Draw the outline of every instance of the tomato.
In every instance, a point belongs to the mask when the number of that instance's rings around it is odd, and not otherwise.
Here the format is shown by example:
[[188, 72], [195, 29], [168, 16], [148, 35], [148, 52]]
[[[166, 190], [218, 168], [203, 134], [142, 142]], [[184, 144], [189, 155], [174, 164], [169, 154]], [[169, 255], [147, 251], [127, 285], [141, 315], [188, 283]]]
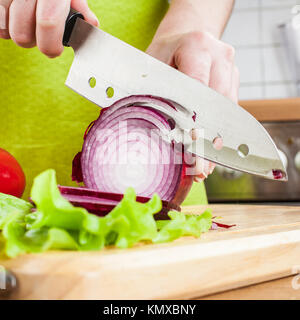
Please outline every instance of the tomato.
[[25, 176], [23, 171], [20, 165], [17, 161], [11, 154], [4, 150], [0, 148], [0, 192], [12, 195], [17, 197], [21, 197], [24, 191], [25, 187]]

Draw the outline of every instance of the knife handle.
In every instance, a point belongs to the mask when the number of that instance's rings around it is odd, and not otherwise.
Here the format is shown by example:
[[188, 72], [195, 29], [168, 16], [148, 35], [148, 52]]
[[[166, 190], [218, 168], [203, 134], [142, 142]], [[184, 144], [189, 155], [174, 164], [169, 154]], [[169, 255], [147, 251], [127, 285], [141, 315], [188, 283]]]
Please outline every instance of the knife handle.
[[71, 8], [68, 16], [66, 20], [64, 33], [63, 38], [63, 45], [69, 47], [69, 41], [74, 27], [77, 19], [78, 18], [84, 19], [84, 16], [80, 13]]
[[18, 279], [15, 277], [17, 276], [2, 266], [0, 264], [0, 300], [8, 298], [12, 293], [16, 293], [16, 291], [18, 288]]

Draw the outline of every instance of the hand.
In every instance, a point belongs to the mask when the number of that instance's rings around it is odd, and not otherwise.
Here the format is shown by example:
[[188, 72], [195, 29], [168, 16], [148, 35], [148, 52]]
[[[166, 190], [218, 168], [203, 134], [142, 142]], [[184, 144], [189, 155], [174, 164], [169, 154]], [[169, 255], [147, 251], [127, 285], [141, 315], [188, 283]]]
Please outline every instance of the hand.
[[82, 13], [86, 21], [96, 26], [100, 25], [98, 20], [93, 12], [89, 8], [86, 0], [0, 0], [0, 38], [7, 39], [11, 39], [18, 45], [25, 48], [31, 48], [37, 45], [40, 51], [51, 58], [59, 56], [63, 51], [62, 39], [63, 37], [65, 22], [71, 7], [76, 10]]
[[[176, 35], [159, 37], [156, 36], [147, 50], [147, 53], [160, 60], [170, 65], [191, 77], [196, 79], [234, 101], [238, 102], [239, 73], [237, 68], [234, 63], [234, 48], [216, 38], [211, 34], [207, 32], [201, 32], [200, 31]], [[201, 158], [197, 158], [196, 167], [196, 172], [195, 181], [200, 182], [213, 172], [215, 164]], [[222, 149], [222, 140], [218, 138], [215, 142], [215, 149]], [[198, 138], [193, 133], [193, 139]]]

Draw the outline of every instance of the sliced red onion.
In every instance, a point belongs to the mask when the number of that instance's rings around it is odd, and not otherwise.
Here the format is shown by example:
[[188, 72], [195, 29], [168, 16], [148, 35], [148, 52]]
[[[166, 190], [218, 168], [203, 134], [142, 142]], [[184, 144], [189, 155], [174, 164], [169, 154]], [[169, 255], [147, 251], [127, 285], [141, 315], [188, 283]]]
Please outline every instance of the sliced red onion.
[[212, 224], [211, 228], [212, 230], [216, 230], [220, 228], [228, 229], [237, 225], [234, 224], [230, 225], [220, 223], [213, 221]]
[[150, 96], [131, 96], [120, 100], [108, 108], [102, 109], [99, 118], [90, 125], [86, 132], [82, 151], [73, 159], [73, 167], [72, 178], [79, 182], [83, 181], [86, 188], [101, 191], [105, 200], [108, 194], [117, 194], [122, 195], [128, 187], [133, 187], [138, 196], [149, 198], [156, 192], [163, 201], [172, 203], [175, 207], [180, 205], [188, 194], [193, 182], [193, 176], [187, 174], [187, 169], [193, 166], [193, 163], [189, 164], [185, 162], [186, 155], [182, 153], [182, 149], [162, 139], [162, 135], [173, 129], [175, 121], [166, 114], [183, 108], [179, 105], [161, 98]]
[[[86, 209], [90, 212], [98, 215], [103, 216], [110, 212], [123, 198], [123, 194], [111, 193], [103, 192], [86, 188], [80, 187], [74, 187], [58, 186], [60, 191], [63, 196], [75, 206], [82, 207]], [[162, 210], [159, 214], [166, 213], [170, 210], [175, 210], [180, 211], [180, 207], [175, 205], [170, 202], [162, 201]], [[139, 196], [135, 199], [139, 202], [144, 203], [149, 202], [150, 198]]]

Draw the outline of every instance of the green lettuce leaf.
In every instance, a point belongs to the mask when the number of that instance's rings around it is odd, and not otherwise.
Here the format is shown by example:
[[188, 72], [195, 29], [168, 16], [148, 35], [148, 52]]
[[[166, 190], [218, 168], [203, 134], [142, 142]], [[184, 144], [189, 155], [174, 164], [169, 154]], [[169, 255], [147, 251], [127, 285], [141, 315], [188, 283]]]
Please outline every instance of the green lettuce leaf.
[[0, 193], [0, 230], [1, 230], [8, 216], [13, 213], [20, 212], [25, 213], [29, 212], [32, 207], [33, 206], [29, 203], [23, 200], [7, 194]]
[[3, 235], [6, 240], [5, 247], [5, 254], [9, 257], [14, 257], [23, 253], [36, 253], [45, 251], [49, 249], [65, 249], [74, 250], [78, 249], [78, 245], [68, 232], [62, 229], [54, 228], [43, 228], [28, 230], [26, 228], [25, 217], [23, 213], [14, 213], [5, 225], [3, 229]]
[[140, 203], [136, 201], [136, 195], [134, 189], [128, 188], [119, 204], [105, 217], [100, 217], [89, 213], [83, 208], [75, 207], [61, 195], [57, 186], [55, 171], [50, 169], [35, 177], [31, 193], [31, 198], [35, 205], [35, 209], [29, 202], [10, 196], [0, 194], [0, 250], [10, 258], [25, 253], [37, 253], [52, 249], [71, 250], [99, 250], [106, 246], [114, 245], [119, 248], [128, 248], [141, 241], [149, 241], [155, 243], [168, 242], [187, 235], [199, 237], [202, 232], [208, 231], [211, 226], [212, 213], [208, 210], [199, 216], [188, 216], [182, 213], [174, 212], [169, 213], [170, 220], [155, 221], [154, 215], [162, 209], [162, 203], [158, 195], [154, 195], [147, 203]]
[[85, 209], [73, 206], [72, 204], [61, 195], [57, 185], [55, 171], [50, 169], [42, 173], [35, 178], [31, 192], [31, 198], [35, 204], [37, 210], [33, 218], [34, 218], [30, 223], [30, 228], [39, 228], [44, 226], [51, 227], [56, 227], [71, 230], [81, 230], [83, 227], [83, 222], [87, 213]]
[[206, 210], [205, 212], [200, 215], [187, 215], [183, 213], [179, 212], [169, 212], [168, 214], [171, 220], [163, 220], [157, 221], [157, 227], [159, 231], [156, 237], [152, 241], [155, 243], [159, 243], [172, 241], [180, 237], [185, 236], [191, 236], [200, 237], [201, 233], [206, 232], [211, 228], [212, 222], [212, 214], [210, 210]]
[[153, 215], [161, 210], [162, 204], [159, 196], [155, 194], [149, 202], [144, 204], [136, 202], [136, 197], [134, 189], [128, 188], [122, 201], [104, 218], [106, 227], [106, 232], [105, 232], [107, 244], [114, 244], [120, 248], [127, 248], [140, 241], [153, 239], [157, 234], [157, 227]]

